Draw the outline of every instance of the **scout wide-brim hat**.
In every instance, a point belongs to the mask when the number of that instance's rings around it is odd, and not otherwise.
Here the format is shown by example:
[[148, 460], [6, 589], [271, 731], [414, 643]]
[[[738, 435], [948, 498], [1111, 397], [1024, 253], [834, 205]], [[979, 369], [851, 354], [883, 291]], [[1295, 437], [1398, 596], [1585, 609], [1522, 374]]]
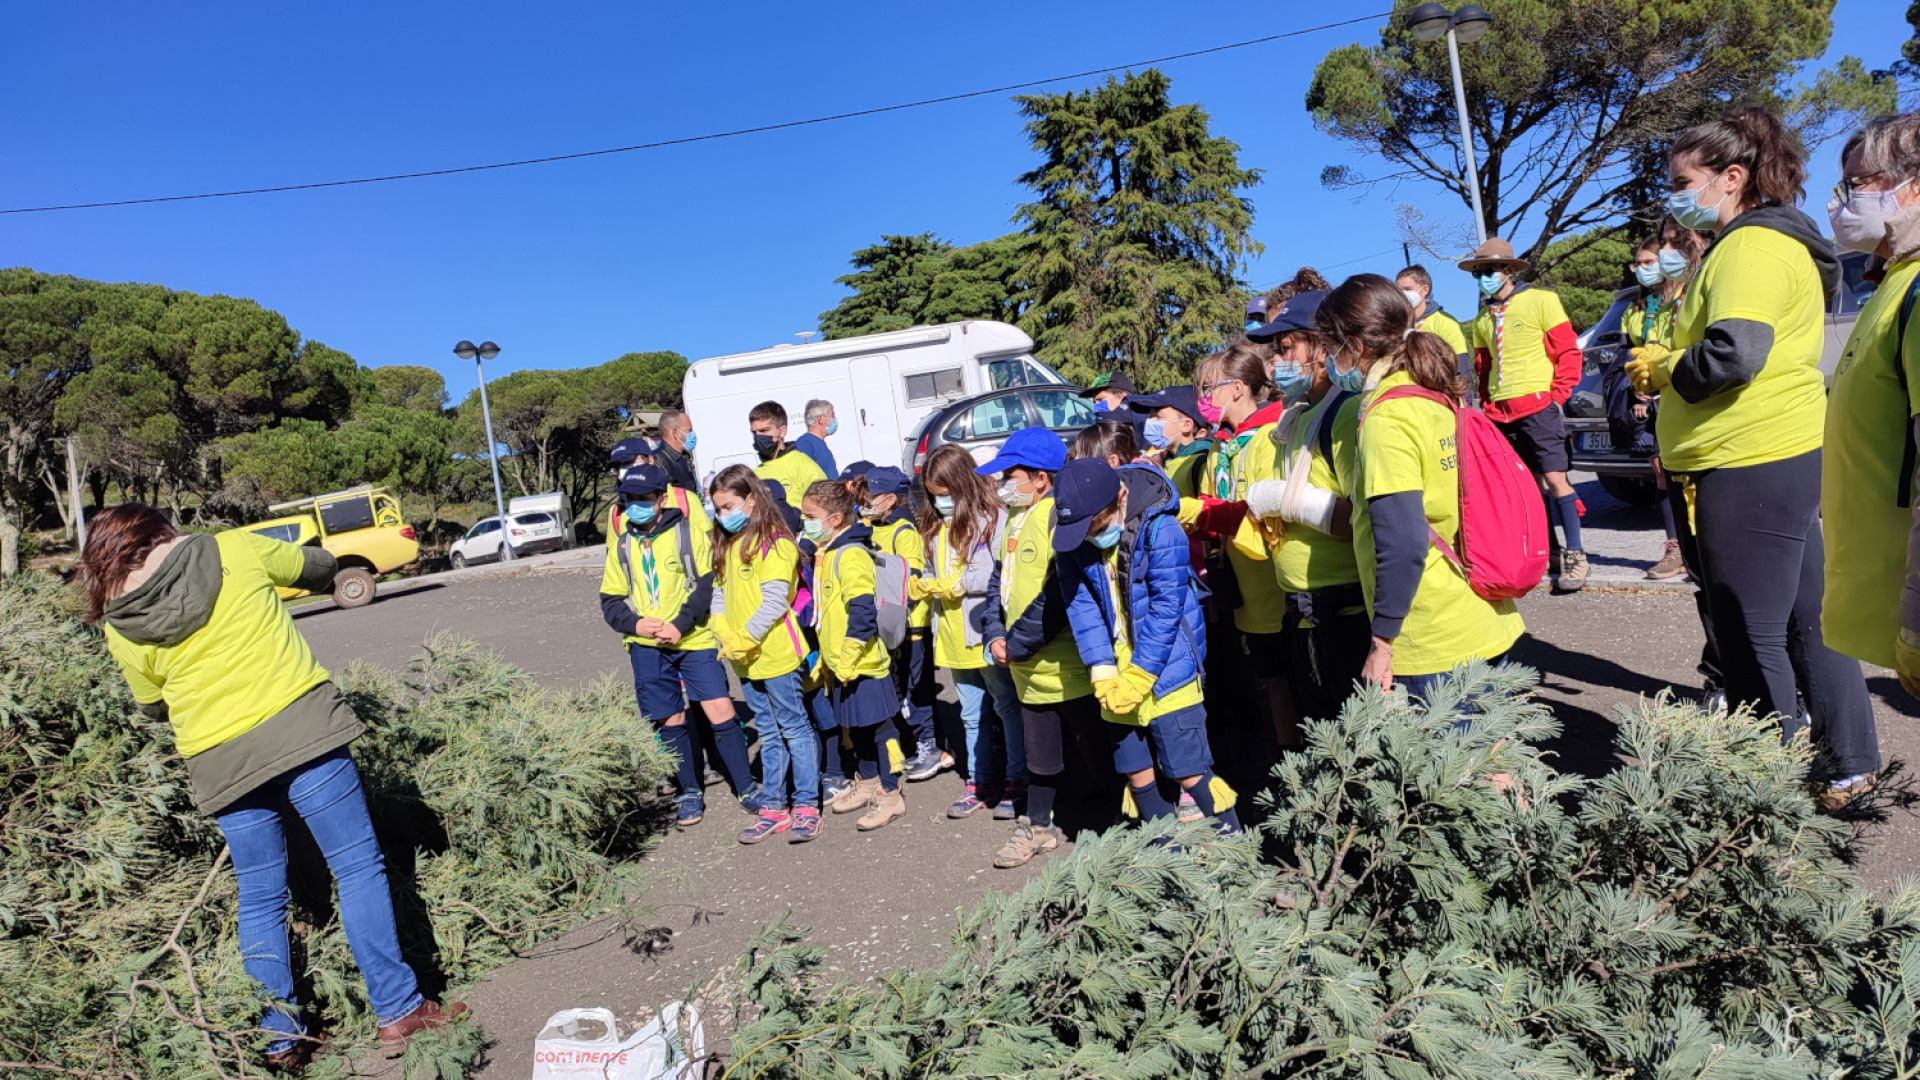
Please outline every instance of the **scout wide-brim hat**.
[[1459, 268], [1464, 271], [1477, 274], [1489, 270], [1506, 270], [1510, 272], [1520, 272], [1530, 268], [1530, 263], [1526, 260], [1516, 257], [1509, 241], [1499, 237], [1493, 237], [1488, 239], [1467, 258], [1459, 262]]

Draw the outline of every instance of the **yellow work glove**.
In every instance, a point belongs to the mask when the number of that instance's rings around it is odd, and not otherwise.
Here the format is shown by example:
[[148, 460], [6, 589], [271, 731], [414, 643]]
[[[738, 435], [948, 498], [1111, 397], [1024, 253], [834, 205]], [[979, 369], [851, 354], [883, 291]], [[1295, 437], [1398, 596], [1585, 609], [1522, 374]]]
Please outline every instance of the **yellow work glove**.
[[864, 649], [865, 643], [857, 639], [847, 638], [842, 640], [831, 665], [834, 675], [844, 683], [849, 681], [856, 676], [861, 653]]
[[961, 575], [957, 573], [949, 577], [927, 580], [928, 595], [949, 602], [957, 602], [966, 598]]
[[1145, 697], [1123, 677], [1113, 677], [1095, 681], [1095, 692], [1098, 699], [1108, 711], [1117, 714], [1124, 714], [1136, 711]]
[[[1230, 542], [1232, 547], [1250, 560], [1267, 561], [1270, 557], [1271, 544], [1268, 534], [1263, 527], [1262, 520], [1249, 516], [1242, 519]], [[1279, 526], [1284, 536], [1284, 524], [1276, 521]]]
[[1920, 700], [1920, 648], [1909, 642], [1910, 637], [1920, 641], [1920, 636], [1903, 629], [1895, 641], [1895, 669], [1900, 683], [1910, 696]]
[[917, 577], [911, 577], [908, 581], [907, 588], [909, 600], [916, 602], [924, 601], [932, 595], [928, 587], [933, 583], [928, 579]]
[[739, 649], [741, 640], [740, 635], [731, 628], [720, 621], [716, 620], [709, 625], [718, 643], [720, 653], [723, 658], [732, 660]]
[[1671, 385], [1671, 367], [1677, 354], [1663, 345], [1652, 343], [1630, 350], [1631, 359], [1623, 366], [1635, 391], [1642, 394], [1654, 394]]
[[1156, 677], [1135, 664], [1129, 664], [1121, 673], [1121, 679], [1140, 695], [1143, 702], [1153, 695], [1153, 689], [1157, 681]]

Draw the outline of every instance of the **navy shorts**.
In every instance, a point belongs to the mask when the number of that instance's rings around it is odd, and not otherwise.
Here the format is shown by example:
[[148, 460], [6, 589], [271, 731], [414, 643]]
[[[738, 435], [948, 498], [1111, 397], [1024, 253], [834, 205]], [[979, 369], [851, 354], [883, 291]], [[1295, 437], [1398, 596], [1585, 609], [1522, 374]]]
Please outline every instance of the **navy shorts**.
[[1203, 705], [1194, 705], [1155, 718], [1144, 728], [1130, 725], [1110, 724], [1115, 730], [1114, 768], [1118, 773], [1127, 774], [1154, 767], [1161, 776], [1182, 779], [1203, 774], [1210, 770], [1212, 761], [1207, 731], [1206, 711]]
[[1570, 461], [1564, 418], [1560, 408], [1550, 404], [1541, 410], [1512, 421], [1495, 421], [1495, 425], [1506, 438], [1529, 469], [1537, 475], [1567, 471]]
[[714, 649], [676, 650], [630, 643], [629, 651], [637, 700], [642, 715], [650, 721], [662, 722], [685, 710], [687, 700], [704, 701], [729, 697], [730, 692], [726, 674]]

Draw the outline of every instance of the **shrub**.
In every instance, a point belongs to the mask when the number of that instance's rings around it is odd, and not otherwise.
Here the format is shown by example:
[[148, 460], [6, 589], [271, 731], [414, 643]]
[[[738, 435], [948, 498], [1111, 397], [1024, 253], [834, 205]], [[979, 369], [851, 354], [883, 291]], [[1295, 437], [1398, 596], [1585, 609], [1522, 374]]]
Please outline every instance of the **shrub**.
[[731, 1077], [1222, 1076], [1482, 1077], [1914, 1075], [1920, 1064], [1914, 1024], [1920, 965], [1914, 891], [1880, 903], [1860, 887], [1847, 865], [1857, 838], [1850, 824], [1816, 813], [1805, 784], [1809, 752], [1748, 715], [1710, 716], [1668, 700], [1645, 701], [1621, 715], [1620, 768], [1597, 782], [1556, 772], [1531, 744], [1556, 730], [1546, 709], [1527, 694], [1532, 674], [1476, 668], [1421, 708], [1373, 689], [1353, 697], [1337, 719], [1309, 724], [1308, 748], [1276, 768], [1271, 820], [1257, 832], [1219, 839], [1203, 825], [1178, 828], [1170, 845], [1139, 829], [1086, 838], [1017, 894], [992, 897], [961, 917], [948, 960], [931, 971], [898, 971], [875, 988], [824, 985], [821, 951], [785, 920], [765, 929], [743, 961]]
[[[36, 574], [0, 587], [0, 765], [8, 806], [0, 822], [0, 969], [10, 973], [0, 997], [0, 1060], [143, 1078], [219, 1077], [256, 1070], [265, 1039], [255, 1027], [260, 999], [240, 963], [235, 922], [236, 888], [217, 825], [193, 809], [169, 729], [137, 712], [96, 631], [78, 622], [70, 592]], [[472, 644], [443, 634], [402, 674], [356, 665], [338, 679], [369, 731], [354, 747], [399, 904], [403, 946], [431, 989], [434, 971], [453, 984], [472, 981], [525, 947], [622, 902], [631, 893], [628, 864], [656, 827], [651, 792], [670, 770], [663, 751], [635, 718], [627, 690], [611, 678], [583, 691], [552, 691]], [[373, 1033], [364, 992], [332, 905], [331, 883], [315, 851], [300, 859], [298, 837], [289, 835], [295, 850], [295, 960], [339, 1045], [348, 1047]], [[431, 1070], [449, 1067], [478, 1050], [471, 1031], [442, 1040], [416, 1065]]]

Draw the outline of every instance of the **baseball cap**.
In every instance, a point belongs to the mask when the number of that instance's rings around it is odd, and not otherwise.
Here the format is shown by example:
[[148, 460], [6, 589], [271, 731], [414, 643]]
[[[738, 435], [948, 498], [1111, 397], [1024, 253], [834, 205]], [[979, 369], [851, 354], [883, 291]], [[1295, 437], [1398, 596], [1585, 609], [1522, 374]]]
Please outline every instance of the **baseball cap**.
[[774, 505], [788, 525], [789, 529], [796, 536], [800, 535], [802, 514], [798, 508], [792, 506], [788, 503], [785, 487], [780, 481], [762, 478], [762, 483], [767, 490]]
[[1084, 542], [1093, 519], [1119, 496], [1120, 484], [1116, 471], [1105, 460], [1097, 458], [1079, 458], [1067, 463], [1055, 478], [1053, 489], [1055, 499], [1056, 525], [1052, 540], [1055, 552], [1071, 551]]
[[1196, 392], [1191, 384], [1176, 384], [1149, 395], [1137, 395], [1130, 397], [1127, 403], [1129, 408], [1148, 417], [1163, 408], [1173, 408], [1190, 417], [1198, 424], [1205, 425], [1206, 421], [1198, 409]]
[[617, 494], [625, 496], [643, 496], [655, 494], [665, 490], [668, 485], [668, 479], [664, 470], [656, 465], [640, 465], [625, 471], [616, 490]]
[[852, 463], [844, 467], [837, 478], [842, 481], [848, 481], [868, 474], [875, 466], [871, 461], [861, 460]]
[[1088, 387], [1080, 392], [1081, 397], [1091, 397], [1103, 391], [1114, 390], [1130, 395], [1136, 392], [1135, 385], [1129, 376], [1121, 372], [1107, 372], [1095, 377]]
[[1066, 446], [1062, 439], [1045, 428], [1031, 427], [1014, 432], [1000, 447], [997, 456], [975, 470], [982, 475], [992, 475], [1004, 472], [1016, 466], [1057, 473], [1066, 463]]
[[1266, 313], [1266, 301], [1264, 296], [1255, 296], [1247, 305], [1245, 315], [1245, 329], [1253, 329], [1267, 322]]
[[654, 445], [644, 438], [630, 437], [621, 440], [612, 447], [609, 456], [610, 463], [617, 465], [630, 463], [640, 456], [652, 456], [655, 452]]
[[910, 482], [905, 473], [894, 467], [873, 467], [864, 474], [869, 492], [876, 495], [885, 495], [889, 494], [903, 496], [907, 495], [910, 489]]
[[1287, 300], [1265, 325], [1247, 331], [1248, 340], [1265, 341], [1291, 331], [1312, 329], [1314, 322], [1314, 314], [1328, 294], [1326, 290], [1312, 290], [1297, 293]]

